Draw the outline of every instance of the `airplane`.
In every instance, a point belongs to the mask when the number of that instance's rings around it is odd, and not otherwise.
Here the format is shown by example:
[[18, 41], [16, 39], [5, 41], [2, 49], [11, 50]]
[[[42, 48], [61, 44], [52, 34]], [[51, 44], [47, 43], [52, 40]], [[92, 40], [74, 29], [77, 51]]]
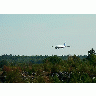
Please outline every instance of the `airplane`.
[[[69, 47], [71, 46], [66, 46], [66, 42], [65, 41], [64, 45], [57, 45], [56, 44], [55, 49], [59, 48], [57, 49], [62, 48]], [[52, 45], [52, 47], [53, 47], [53, 46]]]

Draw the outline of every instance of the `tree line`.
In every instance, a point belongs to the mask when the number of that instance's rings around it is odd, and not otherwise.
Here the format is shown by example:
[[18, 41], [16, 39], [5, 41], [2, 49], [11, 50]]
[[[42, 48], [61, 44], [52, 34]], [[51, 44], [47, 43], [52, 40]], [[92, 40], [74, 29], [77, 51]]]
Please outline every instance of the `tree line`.
[[[0, 56], [0, 61], [4, 61], [4, 60], [10, 63], [15, 63], [13, 64], [20, 63], [25, 63], [29, 64], [27, 63], [39, 64], [43, 63], [43, 60], [51, 56], [46, 55], [44, 56], [41, 55], [39, 57], [38, 55], [34, 56], [23, 56], [25, 55], [19, 56], [18, 54], [18, 56], [10, 54], [11, 55], [3, 54], [5, 55]], [[61, 58], [63, 60], [67, 60], [70, 55], [64, 55], [60, 56], [57, 57]], [[86, 55], [83, 56], [81, 55], [76, 56], [83, 60], [84, 59], [88, 56]], [[58, 55], [54, 55], [56, 56]], [[52, 56], [53, 56], [53, 55], [52, 54]]]
[[[68, 56], [65, 60], [64, 56], [56, 56], [58, 55], [50, 56], [18, 56], [6, 55], [0, 56], [0, 82], [9, 83], [96, 83], [96, 57], [95, 50], [93, 48], [89, 51], [88, 52], [88, 56], [85, 55], [84, 58], [80, 58], [80, 57], [75, 55], [73, 56]], [[37, 60], [41, 60], [43, 62], [41, 62]]]

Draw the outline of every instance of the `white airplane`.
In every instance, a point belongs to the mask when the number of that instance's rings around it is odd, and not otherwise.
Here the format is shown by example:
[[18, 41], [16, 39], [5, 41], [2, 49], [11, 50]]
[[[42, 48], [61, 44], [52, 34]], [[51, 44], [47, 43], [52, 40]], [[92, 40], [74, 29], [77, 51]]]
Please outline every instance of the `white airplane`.
[[[65, 45], [57, 45], [56, 44], [55, 49], [59, 48], [57, 49], [62, 48], [69, 47], [71, 46], [66, 46], [66, 43], [63, 44]], [[53, 47], [53, 46], [52, 45], [52, 47]]]

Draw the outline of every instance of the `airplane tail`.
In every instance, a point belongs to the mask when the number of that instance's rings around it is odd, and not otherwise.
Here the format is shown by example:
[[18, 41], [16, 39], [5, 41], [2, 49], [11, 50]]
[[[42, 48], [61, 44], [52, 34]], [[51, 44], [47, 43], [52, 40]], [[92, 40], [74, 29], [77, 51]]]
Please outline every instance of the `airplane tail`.
[[66, 42], [65, 41], [64, 46], [66, 46]]
[[66, 42], [65, 40], [64, 46], [66, 47], [70, 47], [71, 46], [66, 46]]

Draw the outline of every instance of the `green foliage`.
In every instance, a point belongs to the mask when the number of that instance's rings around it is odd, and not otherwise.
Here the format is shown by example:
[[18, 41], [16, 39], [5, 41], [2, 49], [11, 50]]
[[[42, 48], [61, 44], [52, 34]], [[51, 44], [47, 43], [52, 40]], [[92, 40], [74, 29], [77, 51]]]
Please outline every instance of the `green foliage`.
[[96, 54], [94, 49], [92, 48], [89, 52], [88, 50], [88, 54], [87, 59], [90, 63], [91, 64], [94, 66], [96, 65], [96, 55], [94, 54]]
[[[46, 57], [40, 56], [40, 57], [38, 56], [34, 57], [28, 56], [30, 57], [24, 56], [16, 56], [8, 55], [10, 56], [4, 55], [2, 58], [4, 59], [0, 59], [1, 60], [0, 63], [0, 82], [13, 83], [47, 83], [96, 83], [96, 57], [95, 52], [92, 48], [92, 50], [88, 51], [88, 57], [84, 59], [80, 59], [80, 56], [75, 56], [77, 55], [72, 56], [68, 56], [67, 55], [68, 59], [64, 60], [63, 55], [62, 57], [54, 55], [55, 56], [44, 56]], [[42, 59], [40, 58], [44, 58], [43, 63], [41, 63]], [[14, 61], [14, 62], [12, 61], [13, 59]], [[12, 59], [7, 59], [10, 58]], [[37, 65], [36, 63], [37, 61]], [[26, 58], [28, 59], [25, 59]]]
[[55, 75], [52, 79], [51, 77], [52, 81], [52, 83], [60, 83], [60, 82], [59, 78]]
[[53, 56], [51, 56], [43, 60], [45, 61], [43, 61], [44, 63], [51, 62], [52, 64], [56, 64], [61, 63], [59, 62], [63, 60], [56, 55]]
[[4, 65], [3, 71], [6, 73], [2, 75], [5, 75], [6, 79], [5, 77], [5, 82], [12, 83], [21, 83], [23, 81], [21, 77], [21, 74], [18, 68], [17, 67], [5, 66]]
[[93, 53], [95, 55], [96, 54], [94, 49], [93, 48], [89, 51], [88, 52], [88, 56], [92, 55]]
[[4, 65], [8, 65], [8, 62], [6, 60], [2, 60], [1, 62], [0, 60], [0, 67], [1, 69]]

